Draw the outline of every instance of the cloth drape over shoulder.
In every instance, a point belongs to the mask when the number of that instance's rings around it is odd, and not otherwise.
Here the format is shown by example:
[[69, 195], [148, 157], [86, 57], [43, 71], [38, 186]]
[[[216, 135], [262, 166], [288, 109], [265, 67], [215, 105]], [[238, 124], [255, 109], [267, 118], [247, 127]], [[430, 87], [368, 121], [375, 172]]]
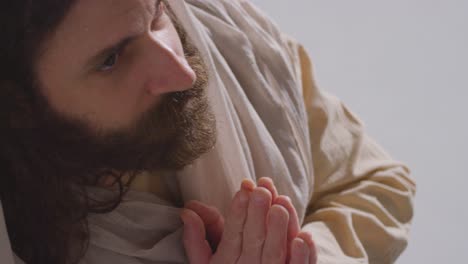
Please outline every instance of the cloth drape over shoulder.
[[[290, 197], [297, 210], [303, 229], [311, 231], [317, 246], [319, 263], [393, 263], [406, 246], [412, 215], [412, 200], [416, 185], [409, 177], [409, 170], [402, 164], [395, 161], [364, 133], [362, 122], [336, 98], [317, 88], [314, 82], [310, 59], [301, 45], [278, 30], [277, 26], [249, 2], [240, 0], [170, 0], [168, 2], [193, 43], [198, 47], [207, 65], [210, 79], [207, 89], [209, 99], [217, 119], [218, 136], [216, 147], [182, 171], [164, 178], [174, 195], [182, 201], [195, 199], [214, 206], [224, 213], [243, 178], [249, 178], [255, 181], [261, 177], [271, 177], [277, 186], [279, 193]], [[118, 264], [147, 263], [188, 263], [182, 244], [182, 223], [178, 216], [179, 208], [152, 195], [130, 191], [120, 206], [110, 214], [90, 216], [91, 244], [83, 263], [114, 263]], [[105, 195], [105, 191], [95, 190], [96, 195]]]

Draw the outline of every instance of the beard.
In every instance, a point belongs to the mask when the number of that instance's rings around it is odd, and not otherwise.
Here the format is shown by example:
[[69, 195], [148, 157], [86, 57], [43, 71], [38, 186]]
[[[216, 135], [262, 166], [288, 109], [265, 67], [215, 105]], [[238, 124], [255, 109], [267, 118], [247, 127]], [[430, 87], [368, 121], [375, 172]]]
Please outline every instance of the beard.
[[[35, 81], [33, 68], [22, 69], [10, 79], [0, 79], [0, 130], [3, 134], [0, 138], [0, 195], [13, 250], [16, 254], [27, 262], [53, 263], [70, 262], [84, 254], [90, 236], [86, 219], [89, 213], [108, 213], [119, 205], [125, 193], [122, 183], [122, 176], [136, 174], [143, 171], [166, 170], [178, 170], [191, 163], [214, 146], [216, 139], [216, 122], [206, 97], [205, 91], [208, 80], [205, 66], [196, 48], [189, 42], [183, 29], [174, 18], [174, 23], [179, 34], [187, 60], [197, 75], [196, 81], [191, 89], [164, 95], [159, 103], [145, 113], [128, 128], [110, 131], [97, 131], [85, 120], [69, 118], [52, 109], [47, 100], [41, 93], [40, 84]], [[88, 191], [88, 186], [98, 185], [110, 176], [116, 178], [120, 188], [115, 196], [96, 200]]]
[[[177, 21], [173, 20], [182, 43], [187, 61], [196, 74], [196, 81], [190, 89], [163, 95], [161, 101], [146, 112], [134, 123], [130, 127], [109, 131], [97, 131], [90, 126], [87, 121], [76, 118], [67, 117], [52, 109], [44, 96], [38, 93], [37, 98], [36, 124], [33, 129], [27, 129], [30, 133], [22, 136], [28, 146], [35, 146], [36, 154], [44, 162], [58, 171], [69, 172], [82, 184], [95, 184], [109, 175], [136, 174], [143, 171], [170, 170], [179, 170], [190, 164], [203, 154], [212, 149], [216, 141], [216, 121], [209, 105], [205, 90], [208, 80], [206, 68], [196, 47], [188, 41], [186, 33]], [[37, 86], [35, 91], [40, 91]]]

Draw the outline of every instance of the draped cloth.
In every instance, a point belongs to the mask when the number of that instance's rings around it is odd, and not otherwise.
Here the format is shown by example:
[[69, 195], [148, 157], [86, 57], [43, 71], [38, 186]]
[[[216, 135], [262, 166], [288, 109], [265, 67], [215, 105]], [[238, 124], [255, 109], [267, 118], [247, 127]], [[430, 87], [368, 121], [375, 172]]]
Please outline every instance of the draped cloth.
[[[335, 98], [317, 90], [311, 76], [310, 62], [305, 52], [297, 42], [279, 31], [275, 24], [246, 0], [168, 0], [169, 4], [190, 39], [198, 48], [208, 68], [209, 78], [207, 94], [217, 120], [217, 142], [214, 148], [183, 170], [163, 177], [173, 193], [182, 202], [194, 199], [216, 207], [225, 214], [234, 195], [245, 177], [255, 181], [261, 177], [271, 177], [280, 193], [291, 198], [304, 229], [315, 233], [320, 263], [366, 263], [381, 257], [382, 263], [391, 263], [405, 247], [409, 224], [412, 217], [411, 199], [414, 192], [414, 182], [409, 178], [406, 166], [392, 160], [381, 148], [362, 133], [360, 122]], [[107, 263], [124, 264], [157, 263], [188, 263], [182, 243], [182, 223], [179, 217], [180, 205], [148, 193], [129, 191], [121, 205], [112, 212], [104, 215], [92, 215], [88, 218], [91, 236], [90, 247], [81, 263]], [[366, 224], [378, 236], [364, 235], [353, 217], [357, 211], [361, 217], [360, 225]], [[107, 195], [106, 190], [91, 188], [92, 193], [99, 197]], [[12, 259], [15, 255], [2, 247], [2, 252]], [[350, 198], [348, 203], [339, 200], [344, 197]], [[384, 171], [392, 171], [386, 174], [374, 175]], [[367, 196], [360, 195], [363, 190]]]
[[[268, 22], [253, 9], [247, 9], [237, 1], [170, 1], [169, 3], [179, 21], [188, 33], [190, 39], [199, 49], [208, 67], [209, 81], [207, 93], [217, 121], [217, 143], [213, 149], [176, 175], [180, 194], [184, 201], [195, 199], [214, 206], [224, 213], [244, 178], [256, 179], [263, 176], [272, 177], [280, 193], [291, 197], [301, 220], [304, 216], [306, 207], [311, 197], [312, 180], [310, 145], [308, 134], [307, 117], [301, 91], [301, 79], [296, 68], [299, 62], [290, 51], [288, 44], [278, 31], [267, 31], [263, 24]], [[140, 199], [136, 201], [131, 192], [127, 197], [131, 202], [122, 204], [108, 219], [119, 219], [121, 214], [127, 219], [136, 214], [133, 209], [139, 206], [147, 213], [138, 212], [143, 216], [150, 215], [149, 220], [145, 217], [144, 223], [152, 223], [152, 230], [159, 229], [167, 235], [162, 239], [154, 237], [158, 243], [142, 241], [135, 241], [144, 237], [146, 225], [139, 223], [143, 233], [131, 235], [137, 240], [129, 242], [125, 234], [114, 240], [115, 230], [96, 231], [95, 247], [90, 248], [88, 256], [97, 263], [140, 263], [136, 260], [118, 258], [102, 252], [119, 252], [130, 256], [163, 263], [182, 263], [184, 259], [180, 228], [181, 224], [176, 210], [154, 205]], [[95, 223], [93, 217], [90, 222], [101, 229], [108, 229], [111, 223]], [[110, 246], [108, 241], [119, 241], [123, 244], [116, 251], [115, 244]], [[103, 238], [99, 234], [107, 234]]]

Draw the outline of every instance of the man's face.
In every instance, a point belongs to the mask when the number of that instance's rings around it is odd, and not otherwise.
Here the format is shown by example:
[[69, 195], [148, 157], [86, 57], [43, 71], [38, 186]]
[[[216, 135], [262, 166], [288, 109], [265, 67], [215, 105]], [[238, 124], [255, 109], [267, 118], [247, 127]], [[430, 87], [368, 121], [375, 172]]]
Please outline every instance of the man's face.
[[105, 130], [127, 127], [137, 120], [142, 114], [160, 102], [166, 93], [190, 89], [195, 82], [196, 76], [186, 60], [178, 34], [161, 1], [153, 0], [78, 0], [52, 37], [46, 43], [44, 52], [37, 65], [37, 72], [44, 94], [53, 108], [64, 115], [89, 121], [94, 129]]
[[[175, 25], [163, 3], [157, 0], [78, 0], [58, 28], [45, 43], [35, 67], [41, 93], [53, 111], [67, 124], [72, 124], [66, 133], [56, 128], [57, 137], [67, 133], [74, 133], [83, 136], [83, 140], [68, 143], [62, 149], [93, 149], [82, 158], [94, 162], [102, 159], [105, 168], [126, 170], [157, 169], [166, 167], [173, 168], [183, 166], [213, 146], [215, 134], [214, 118], [207, 104], [204, 92], [206, 76], [202, 63], [197, 54], [183, 54], [188, 44], [183, 45]], [[65, 142], [70, 138], [80, 138], [75, 136], [64, 137]], [[70, 157], [75, 157], [74, 153], [68, 153]]]

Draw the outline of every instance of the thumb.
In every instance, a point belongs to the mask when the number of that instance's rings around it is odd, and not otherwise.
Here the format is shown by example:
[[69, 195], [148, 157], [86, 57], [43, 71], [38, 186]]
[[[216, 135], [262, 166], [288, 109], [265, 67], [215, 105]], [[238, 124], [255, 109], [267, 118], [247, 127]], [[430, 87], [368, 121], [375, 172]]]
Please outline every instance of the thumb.
[[201, 218], [194, 211], [187, 209], [183, 209], [180, 216], [184, 224], [183, 233], [183, 242], [189, 262], [191, 264], [208, 264], [212, 256], [211, 248], [205, 238], [206, 234], [204, 224]]

